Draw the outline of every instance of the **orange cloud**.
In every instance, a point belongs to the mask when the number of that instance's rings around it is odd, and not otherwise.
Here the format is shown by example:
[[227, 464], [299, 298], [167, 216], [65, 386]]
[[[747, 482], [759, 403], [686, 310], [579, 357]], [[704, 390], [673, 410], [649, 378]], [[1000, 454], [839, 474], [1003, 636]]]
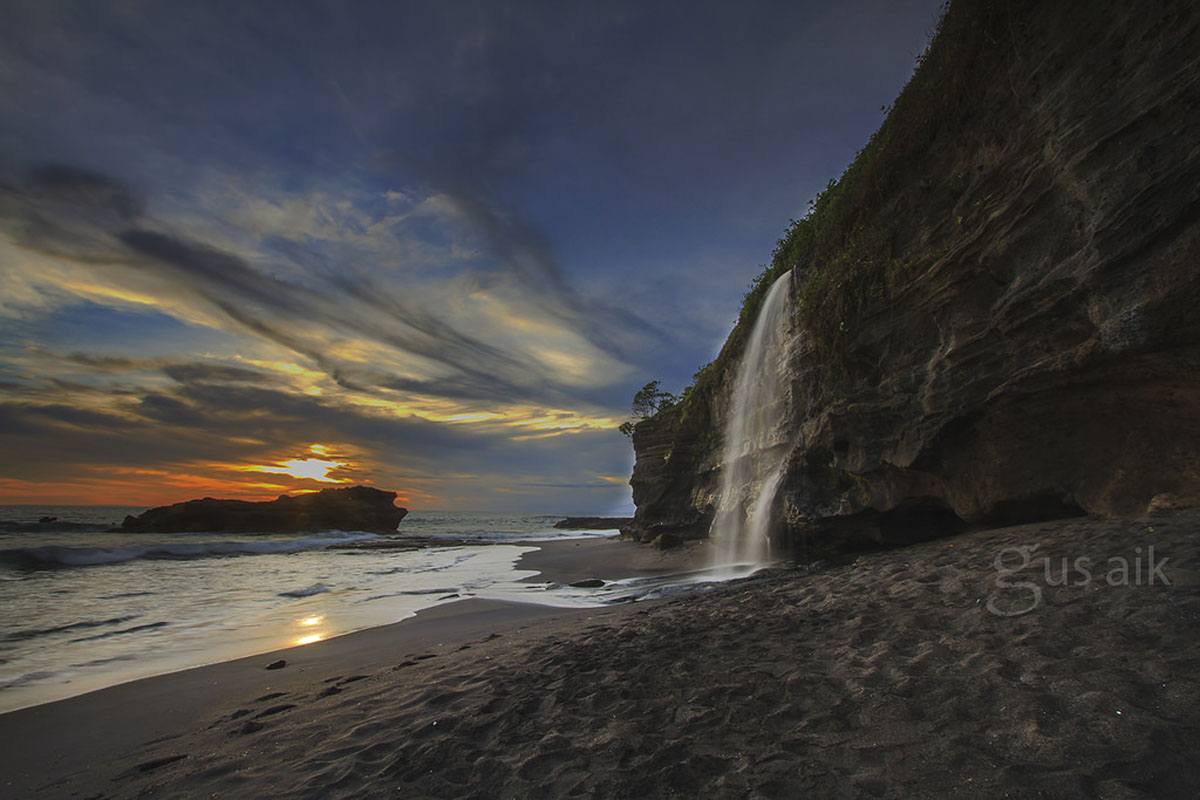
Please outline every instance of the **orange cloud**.
[[[304, 456], [263, 458], [263, 463], [194, 462], [151, 467], [97, 466], [82, 467], [81, 472], [59, 481], [34, 481], [0, 477], [0, 503], [63, 505], [83, 504], [98, 505], [157, 506], [205, 496], [249, 500], [270, 500], [280, 495], [316, 491], [321, 484], [372, 483], [371, 477], [357, 474], [362, 466], [331, 445], [315, 444], [298, 449], [306, 452]], [[398, 502], [407, 503], [416, 500], [427, 506], [436, 504], [437, 496], [418, 487], [398, 490]], [[264, 480], [265, 475], [279, 475], [278, 479]]]

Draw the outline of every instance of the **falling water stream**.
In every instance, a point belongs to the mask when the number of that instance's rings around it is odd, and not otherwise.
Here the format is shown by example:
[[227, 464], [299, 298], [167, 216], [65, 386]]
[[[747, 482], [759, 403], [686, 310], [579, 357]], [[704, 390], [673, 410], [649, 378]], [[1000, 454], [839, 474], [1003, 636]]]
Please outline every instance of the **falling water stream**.
[[716, 566], [751, 568], [764, 565], [771, 560], [771, 512], [790, 448], [785, 425], [789, 407], [787, 364], [790, 349], [791, 299], [789, 271], [776, 280], [769, 290], [761, 307], [737, 371], [724, 437], [720, 496], [710, 535], [715, 545], [714, 558]]

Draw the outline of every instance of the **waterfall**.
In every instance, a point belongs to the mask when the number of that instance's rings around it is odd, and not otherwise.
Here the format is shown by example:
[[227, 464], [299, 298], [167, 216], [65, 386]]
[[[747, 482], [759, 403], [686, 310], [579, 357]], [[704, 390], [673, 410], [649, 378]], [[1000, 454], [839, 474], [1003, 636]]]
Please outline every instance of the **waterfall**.
[[760, 566], [771, 560], [770, 542], [771, 512], [778, 486], [783, 477], [790, 441], [785, 429], [789, 408], [790, 392], [787, 383], [787, 364], [790, 351], [792, 317], [790, 283], [791, 271], [774, 281], [763, 301], [737, 371], [724, 436], [720, 494], [710, 536], [716, 546], [715, 563], [721, 566], [745, 565]]

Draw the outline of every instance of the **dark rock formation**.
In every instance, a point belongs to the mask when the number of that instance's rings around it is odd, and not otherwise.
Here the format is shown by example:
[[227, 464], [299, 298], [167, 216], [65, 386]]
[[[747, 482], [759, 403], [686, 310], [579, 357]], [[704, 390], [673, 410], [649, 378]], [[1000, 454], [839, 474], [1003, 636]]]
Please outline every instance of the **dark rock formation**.
[[395, 506], [396, 493], [362, 486], [345, 488], [330, 488], [314, 493], [280, 497], [270, 502], [253, 502], [207, 498], [151, 509], [137, 516], [127, 516], [121, 527], [125, 532], [243, 532], [284, 533], [335, 529], [384, 533], [393, 533], [407, 513], [406, 509]]
[[[782, 242], [769, 276], [795, 268], [798, 344], [789, 375], [795, 445], [775, 509], [781, 536], [800, 542], [855, 540], [905, 542], [954, 531], [973, 523], [1009, 523], [1077, 514], [1126, 515], [1157, 505], [1187, 505], [1200, 501], [1200, 134], [1200, 6], [1182, 1], [1117, 7], [1076, 2], [960, 0], [951, 4], [938, 36], [880, 131], [840, 182]], [[637, 426], [633, 438], [637, 459], [631, 483], [638, 514], [624, 533], [647, 542], [663, 534], [704, 537], [712, 517], [730, 385], [754, 306], [750, 302], [737, 329], [685, 402]]]
[[553, 524], [556, 529], [575, 530], [617, 530], [632, 523], [632, 518], [626, 517], [619, 518], [615, 517], [568, 517]]

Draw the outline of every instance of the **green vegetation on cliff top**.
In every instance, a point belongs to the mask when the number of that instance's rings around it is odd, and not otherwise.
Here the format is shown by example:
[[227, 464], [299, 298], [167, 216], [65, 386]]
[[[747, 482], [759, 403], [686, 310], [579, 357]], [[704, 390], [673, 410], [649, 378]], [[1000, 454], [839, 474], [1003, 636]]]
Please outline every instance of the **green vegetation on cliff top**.
[[[957, 205], [966, 186], [966, 176], [954, 176], [949, 185], [933, 186], [915, 165], [929, 162], [929, 152], [960, 150], [959, 132], [988, 113], [986, 94], [978, 89], [990, 81], [1006, 79], [1005, 65], [1020, 35], [1013, 20], [1022, 18], [1012, 8], [1021, 3], [996, 0], [956, 0], [944, 8], [930, 45], [918, 60], [916, 69], [879, 128], [843, 174], [812, 201], [807, 215], [791, 224], [776, 246], [771, 263], [751, 283], [735, 326], [717, 358], [697, 373], [694, 386], [684, 390], [678, 412], [685, 418], [694, 402], [705, 402], [730, 363], [738, 357], [768, 287], [787, 270], [796, 269], [796, 320], [808, 346], [825, 362], [831, 377], [846, 376], [845, 350], [861, 319], [882, 309], [917, 273], [914, 262], [931, 263], [941, 231], [915, 231], [910, 223], [917, 204], [935, 202], [948, 208], [945, 226], [962, 225], [950, 211]], [[998, 140], [1004, 135], [999, 123], [990, 127]]]

